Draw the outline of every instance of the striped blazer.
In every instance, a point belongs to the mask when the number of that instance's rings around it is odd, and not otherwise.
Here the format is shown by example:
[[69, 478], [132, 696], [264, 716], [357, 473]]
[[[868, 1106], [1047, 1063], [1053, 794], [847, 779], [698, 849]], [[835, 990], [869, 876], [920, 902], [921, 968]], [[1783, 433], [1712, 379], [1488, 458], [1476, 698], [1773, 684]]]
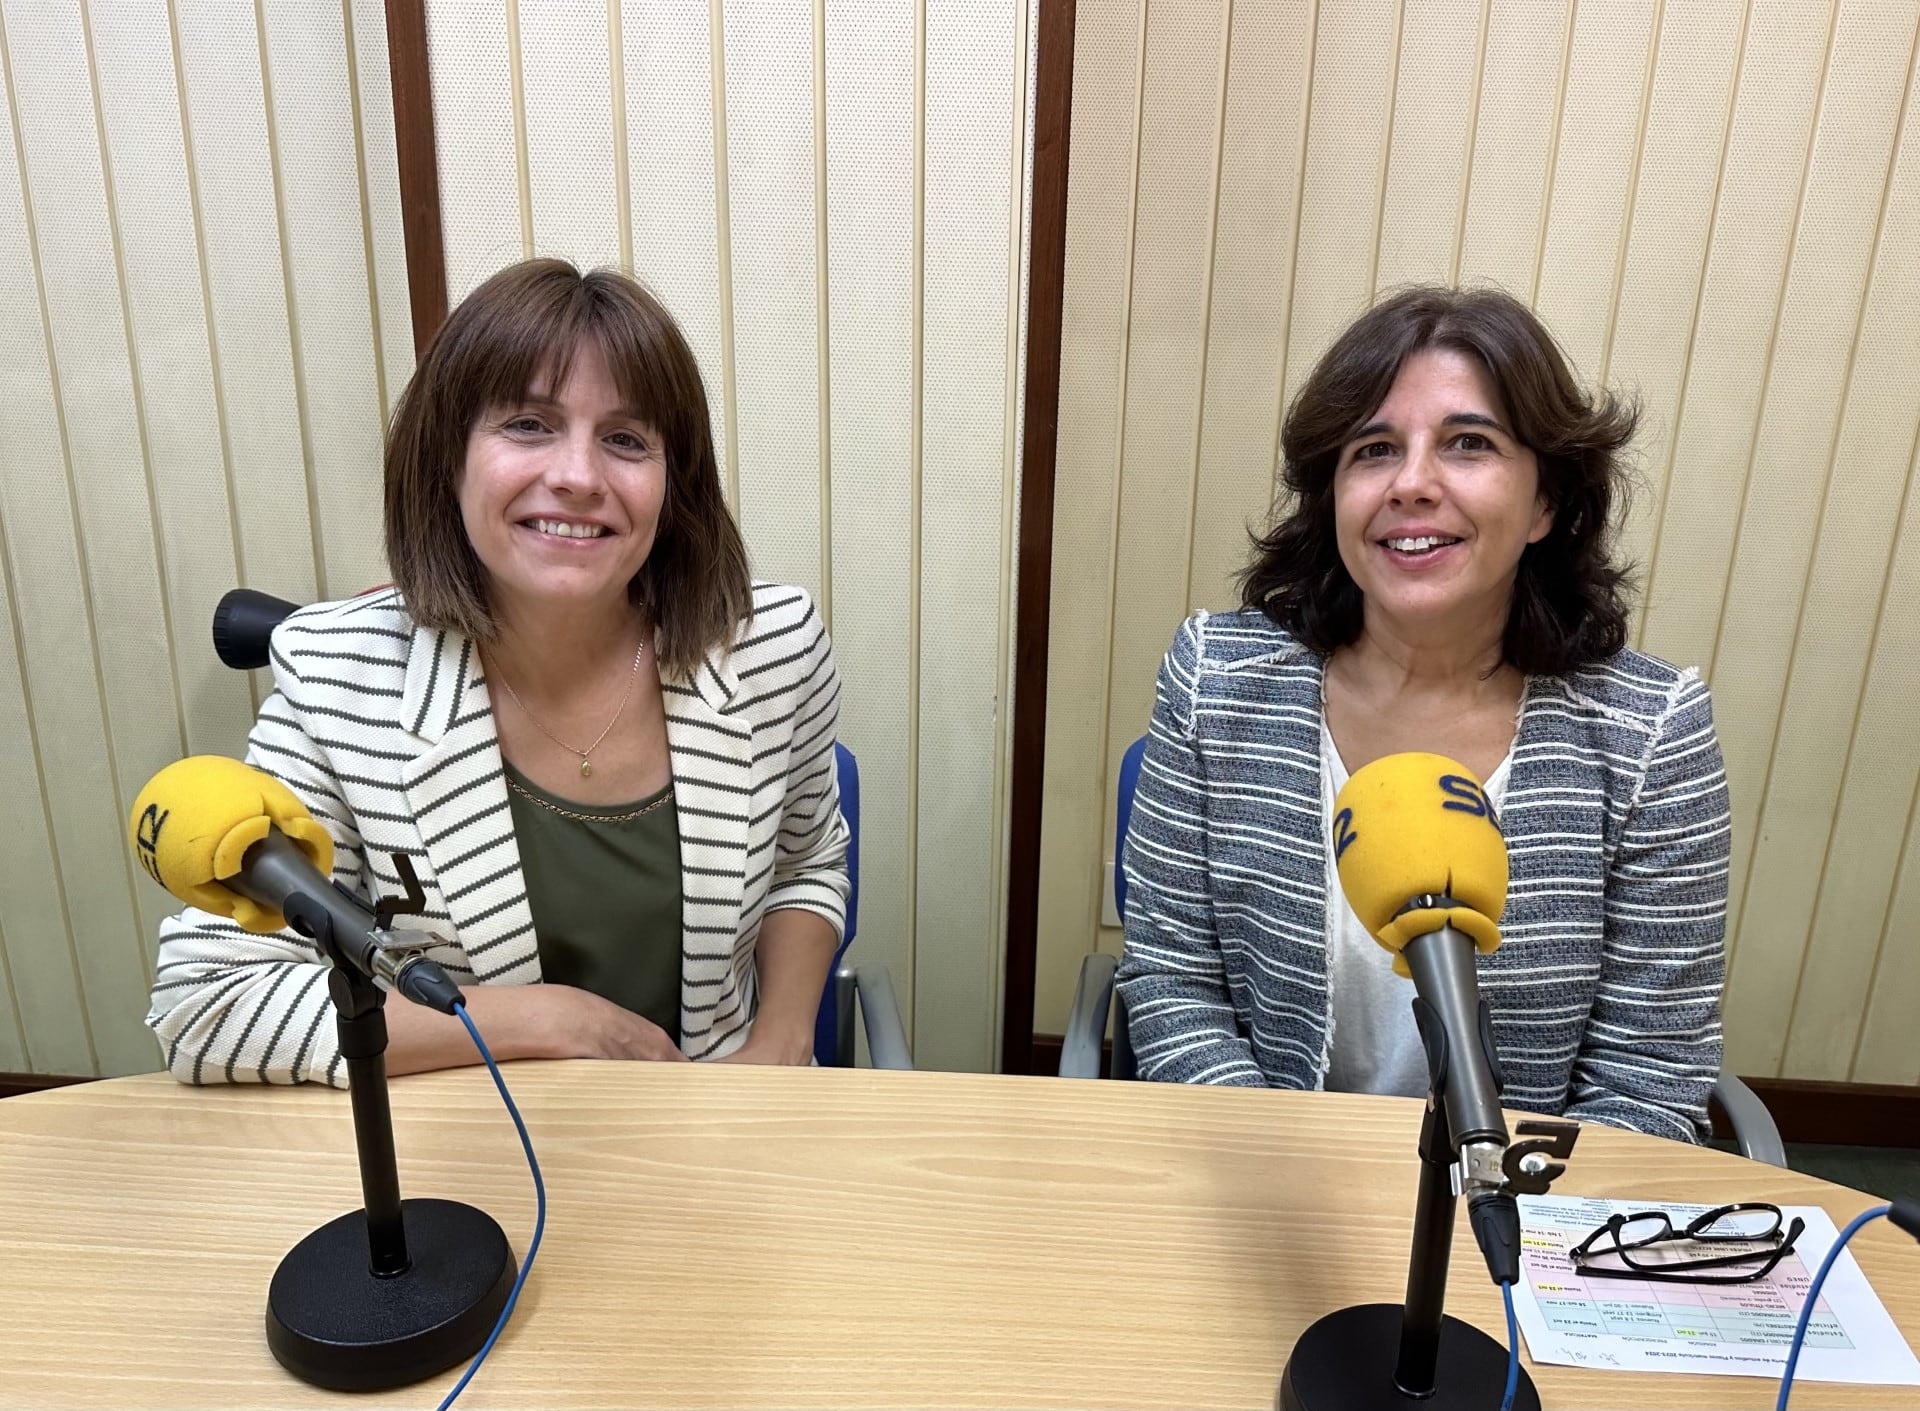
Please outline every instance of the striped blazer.
[[[334, 836], [334, 878], [366, 899], [403, 890], [392, 856], [409, 853], [427, 898], [426, 914], [396, 922], [431, 927], [449, 939], [429, 952], [458, 984], [530, 984], [542, 978], [488, 688], [472, 641], [456, 633], [416, 627], [396, 590], [299, 610], [274, 631], [271, 661], [276, 683], [251, 734], [246, 761], [283, 780]], [[808, 595], [800, 589], [755, 584], [753, 613], [729, 653], [709, 655], [690, 682], [662, 682], [679, 826], [684, 891], [680, 1047], [692, 1059], [722, 1056], [744, 1043], [756, 1008], [755, 942], [764, 914], [778, 908], [810, 909], [843, 931], [849, 884], [833, 754], [840, 691], [828, 638]], [[149, 1023], [161, 1042], [168, 1068], [182, 1081], [345, 1082], [322, 964], [313, 945], [290, 930], [259, 936], [191, 907], [163, 924]]]
[[[1720, 1064], [1730, 807], [1707, 691], [1697, 674], [1629, 650], [1565, 677], [1527, 680], [1502, 815], [1512, 869], [1500, 950], [1477, 961], [1511, 1106], [1696, 1141], [1707, 1133], [1706, 1101]], [[1143, 1078], [1312, 1089], [1322, 1085], [1333, 1040], [1327, 962], [1326, 827], [1319, 773], [1323, 662], [1260, 612], [1192, 616], [1165, 658], [1126, 846], [1126, 943], [1119, 981]]]

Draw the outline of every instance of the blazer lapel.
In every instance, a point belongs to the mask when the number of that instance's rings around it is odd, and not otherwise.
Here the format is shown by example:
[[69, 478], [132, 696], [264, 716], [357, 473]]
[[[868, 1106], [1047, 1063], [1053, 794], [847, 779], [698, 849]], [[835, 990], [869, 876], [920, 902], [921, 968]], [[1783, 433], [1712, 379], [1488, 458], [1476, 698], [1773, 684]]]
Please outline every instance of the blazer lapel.
[[715, 662], [710, 653], [688, 682], [662, 683], [680, 836], [683, 891], [683, 1032], [692, 1051], [705, 1049], [704, 1035], [714, 1027], [726, 1028], [748, 1001], [741, 988], [750, 982], [732, 967], [741, 929], [745, 871], [754, 805], [750, 724], [731, 714], [741, 688], [729, 661]]
[[419, 628], [415, 634], [402, 701], [401, 723], [427, 747], [402, 767], [402, 779], [424, 851], [450, 921], [477, 979], [531, 982], [539, 979], [536, 939], [523, 880], [493, 716], [477, 650], [470, 639], [456, 633]]

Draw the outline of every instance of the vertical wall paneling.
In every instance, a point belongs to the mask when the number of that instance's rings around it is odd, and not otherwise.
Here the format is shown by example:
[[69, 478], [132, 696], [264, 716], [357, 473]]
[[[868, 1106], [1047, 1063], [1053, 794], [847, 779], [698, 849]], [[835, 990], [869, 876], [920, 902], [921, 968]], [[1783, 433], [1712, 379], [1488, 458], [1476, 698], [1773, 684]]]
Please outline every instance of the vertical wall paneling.
[[670, 4], [623, 0], [620, 15], [628, 197], [627, 228], [635, 276], [651, 287], [677, 319], [700, 362], [708, 392], [716, 448], [724, 473], [728, 465], [727, 364], [723, 351], [720, 263], [718, 249], [710, 17], [706, 0], [670, 0]]
[[1142, 10], [1139, 0], [1078, 0], [1076, 24], [1053, 535], [1040, 899], [1035, 996], [1036, 1031], [1057, 1031], [1064, 1023], [1082, 954], [1096, 945], [1104, 861], [1111, 853], [1111, 834], [1103, 831], [1107, 771], [1108, 676], [1121, 421], [1127, 348]]
[[1354, 0], [1319, 7], [1316, 24], [1315, 70], [1327, 80], [1313, 82], [1300, 205], [1303, 216], [1297, 231], [1283, 403], [1289, 402], [1334, 334], [1367, 306], [1372, 290], [1398, 69], [1402, 0]]
[[[160, 914], [159, 899], [135, 892], [132, 864], [121, 838], [125, 809], [153, 767], [180, 753], [184, 743], [176, 665], [170, 654], [166, 590], [150, 497], [151, 451], [133, 356], [119, 240], [101, 142], [87, 30], [78, 4], [33, 4], [6, 8], [9, 68], [19, 124], [21, 179], [28, 193], [51, 361], [60, 384], [70, 492], [83, 578], [36, 578], [22, 611], [47, 630], [80, 631], [89, 607], [95, 649], [92, 670], [69, 679], [70, 699], [50, 695], [36, 717], [49, 723], [87, 714], [86, 701], [104, 704], [105, 734], [44, 728], [38, 736], [81, 981], [100, 1063], [107, 1072], [125, 1072], [149, 1065], [153, 1046], [137, 1026], [147, 1003], [148, 946], [140, 932]], [[28, 525], [38, 531], [50, 481], [42, 464], [9, 466], [9, 543], [17, 552]], [[24, 668], [32, 681], [40, 655], [30, 642]]]
[[517, 0], [528, 195], [535, 255], [565, 257], [583, 268], [621, 264], [619, 204], [617, 198], [608, 0]]
[[1462, 41], [1479, 33], [1485, 0], [1445, 0], [1441, 3], [1407, 5], [1402, 23], [1386, 176], [1381, 198], [1373, 287], [1387, 288], [1410, 281], [1446, 281], [1451, 273], [1473, 135], [1473, 117], [1480, 75], [1474, 54]]
[[1623, 233], [1627, 228], [1660, 5], [1657, 0], [1584, 0], [1576, 12], [1535, 304], [1577, 367], [1596, 374], [1604, 360], [1607, 332], [1614, 318], [1613, 295]]
[[[8, 1004], [0, 1012], [0, 1036], [25, 1067], [80, 1074], [96, 1073], [58, 849], [108, 839], [99, 814], [111, 821], [114, 799], [79, 540], [44, 309], [31, 206], [20, 172], [21, 116], [12, 58], [17, 32], [0, 6], [0, 65], [4, 65], [9, 127], [0, 158], [0, 354], [12, 380], [0, 404], [0, 430], [10, 451], [0, 459], [0, 565], [8, 598], [6, 654], [0, 662], [0, 783], [20, 805], [0, 812], [0, 869]], [[91, 811], [60, 807], [45, 786], [49, 770], [107, 802]], [[124, 935], [133, 924], [123, 885], [119, 900], [107, 896], [94, 918], [115, 917]], [[51, 757], [41, 754], [40, 721], [46, 721]]]
[[[1230, 606], [1248, 518], [1264, 516], [1276, 416], [1338, 329], [1386, 287], [1430, 277], [1496, 283], [1533, 302], [1583, 375], [1635, 397], [1643, 411], [1635, 492], [1618, 545], [1647, 583], [1634, 634], [1647, 650], [1707, 674], [1732, 787], [1734, 832], [1726, 1009], [1729, 1064], [1744, 1073], [1908, 1083], [1920, 1080], [1910, 1023], [1920, 972], [1905, 920], [1920, 892], [1920, 752], [1908, 720], [1920, 651], [1920, 501], [1912, 493], [1920, 414], [1911, 395], [1920, 190], [1914, 67], [1920, 13], [1909, 0], [1557, 0], [1406, 0], [1267, 8], [1242, 0], [1155, 4], [1082, 11], [1051, 635], [1038, 1029], [1060, 1027], [1080, 955], [1120, 938], [1097, 924], [1118, 757], [1150, 698], [1153, 665], [1184, 610]], [[1191, 516], [1178, 493], [1190, 469], [1166, 429], [1202, 386]], [[1221, 121], [1201, 101], [1222, 24], [1230, 27]], [[1158, 566], [1187, 551], [1185, 595], [1169, 590]], [[1218, 119], [1217, 194], [1201, 189]], [[1157, 179], [1165, 152], [1182, 152], [1179, 182]], [[1158, 292], [1183, 276], [1176, 308], [1163, 317]]]
[[379, 528], [380, 440], [386, 404], [411, 364], [382, 10], [370, 0], [314, 6], [251, 0], [4, 2], [0, 14], [8, 128], [0, 148], [0, 431], [9, 449], [0, 464], [0, 786], [15, 803], [0, 824], [0, 1067], [60, 1074], [124, 1073], [158, 1068], [161, 1055], [144, 1025], [160, 920], [174, 905], [134, 866], [126, 839], [127, 807], [148, 776], [184, 752], [241, 753], [261, 686], [218, 665], [207, 634], [218, 597], [242, 584], [302, 602], [384, 578]]
[[1624, 560], [1644, 566], [1651, 550], [1671, 460], [1674, 428], [1684, 394], [1731, 126], [1736, 77], [1742, 61], [1747, 13], [1744, 5], [1666, 5], [1661, 17], [1624, 260], [1604, 372], [1609, 383], [1638, 394], [1643, 414], [1637, 486], [1623, 524], [1619, 551]]
[[800, 4], [760, 7], [733, 0], [725, 5], [726, 132], [733, 336], [739, 514], [759, 577], [797, 584], [817, 594], [820, 583], [818, 316], [816, 272], [813, 44], [811, 6]]
[[1525, 297], [1538, 267], [1539, 243], [1573, 0], [1491, 0], [1478, 82], [1479, 97], [1459, 249], [1458, 274], [1461, 279], [1490, 282]]
[[1018, 312], [1008, 306], [1008, 267], [1020, 254], [1008, 245], [1007, 201], [1021, 189], [1022, 171], [1011, 159], [1006, 124], [1025, 104], [1024, 85], [1016, 82], [1027, 26], [1025, 13], [985, 0], [929, 8], [924, 13], [921, 575], [916, 892], [915, 1059], [935, 1068], [987, 1068], [992, 1062], [995, 961], [1002, 913], [995, 910], [996, 777], [1003, 740], [997, 693], [1004, 667], [1001, 590], [1010, 546], [1001, 540], [1007, 464], [1009, 324]]
[[[1865, 643], [1857, 628], [1806, 619], [1802, 610], [1834, 469], [1836, 440], [1844, 412], [1912, 46], [1912, 16], [1903, 33], [1889, 34], [1885, 16], [1849, 5], [1840, 12], [1832, 38], [1761, 414], [1737, 508], [1737, 535], [1710, 665], [1718, 710], [1753, 725], [1725, 741], [1736, 823], [1731, 895], [1733, 933], [1746, 939], [1735, 952], [1728, 994], [1732, 1052], [1753, 1072], [1779, 1065], [1794, 996], [1771, 972], [1798, 960], [1818, 876], [1813, 861], [1831, 830], [1838, 771], [1818, 741], [1843, 736], [1849, 711], [1838, 701], [1826, 728], [1801, 737], [1800, 759], [1781, 759], [1779, 726], [1790, 681], [1830, 696], [1837, 684], [1856, 694]], [[1757, 820], [1771, 811], [1764, 859], [1755, 850]], [[1847, 549], [1854, 565], [1874, 574], [1858, 540]], [[1856, 492], [1872, 461], [1845, 468]], [[1749, 931], [1740, 924], [1748, 908], [1770, 921]]]
[[508, 0], [491, 0], [454, 6], [435, 1], [428, 5], [428, 41], [450, 308], [496, 270], [531, 253], [531, 220], [523, 235], [521, 161], [515, 105], [516, 83], [508, 57]]
[[1295, 228], [1299, 156], [1305, 133], [1314, 21], [1313, 7], [1270, 0], [1236, 0], [1232, 7], [1221, 138], [1216, 221], [1211, 235], [1213, 270], [1187, 605], [1228, 608], [1237, 600], [1233, 580], [1247, 556], [1248, 529], [1267, 519], [1272, 486], [1271, 459], [1259, 455], [1260, 444], [1276, 434], [1280, 375], [1292, 281], [1291, 242], [1281, 235]]
[[281, 193], [291, 277], [291, 323], [299, 374], [304, 386], [313, 499], [320, 522], [320, 592], [329, 597], [349, 597], [387, 578], [378, 517], [368, 510], [380, 503], [384, 375], [369, 302], [371, 268], [357, 164], [339, 150], [338, 115], [350, 114], [357, 99], [348, 82], [344, 36], [338, 11], [290, 0], [263, 0], [261, 14], [272, 128], [283, 173]]
[[912, 992], [915, 947], [910, 879], [913, 802], [908, 793], [910, 687], [911, 594], [915, 500], [911, 478], [917, 438], [914, 383], [915, 165], [917, 121], [915, 0], [876, 6], [868, 0], [829, 0], [825, 7], [825, 116], [830, 464], [834, 644], [843, 682], [840, 724], [841, 738], [860, 760], [863, 772], [860, 955], [887, 964], [903, 994]]

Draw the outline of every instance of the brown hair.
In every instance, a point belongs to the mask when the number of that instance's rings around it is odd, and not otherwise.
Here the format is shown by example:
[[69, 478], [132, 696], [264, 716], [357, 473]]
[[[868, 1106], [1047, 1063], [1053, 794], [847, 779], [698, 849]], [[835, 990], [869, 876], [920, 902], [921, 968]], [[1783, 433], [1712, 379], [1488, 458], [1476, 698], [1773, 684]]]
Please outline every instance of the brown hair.
[[629, 588], [634, 601], [646, 603], [658, 629], [660, 661], [669, 672], [687, 677], [709, 649], [726, 650], [752, 602], [745, 549], [722, 494], [705, 391], [696, 359], [670, 313], [640, 284], [612, 269], [583, 274], [562, 259], [535, 259], [507, 267], [471, 292], [438, 330], [395, 409], [385, 451], [385, 531], [389, 567], [415, 621], [490, 642], [497, 629], [489, 598], [488, 577], [466, 534], [457, 496], [471, 429], [489, 408], [517, 403], [543, 371], [558, 389], [583, 341], [592, 339], [604, 357], [622, 399], [662, 435], [666, 461], [666, 487], [655, 543]]
[[1356, 640], [1363, 624], [1363, 595], [1340, 558], [1335, 529], [1333, 483], [1342, 449], [1384, 401], [1405, 359], [1424, 348], [1444, 348], [1470, 354], [1486, 366], [1521, 443], [1537, 456], [1541, 492], [1555, 515], [1549, 533], [1522, 553], [1504, 640], [1505, 659], [1524, 672], [1557, 676], [1611, 657], [1625, 646], [1630, 573], [1611, 561], [1613, 511], [1628, 489], [1624, 452], [1637, 426], [1638, 410], [1630, 398], [1583, 392], [1550, 334], [1526, 306], [1500, 290], [1417, 286], [1397, 292], [1358, 318], [1322, 357], [1288, 411], [1281, 435], [1285, 485], [1294, 497], [1290, 510], [1264, 535], [1254, 535], [1254, 558], [1241, 576], [1243, 605], [1262, 612], [1321, 656]]

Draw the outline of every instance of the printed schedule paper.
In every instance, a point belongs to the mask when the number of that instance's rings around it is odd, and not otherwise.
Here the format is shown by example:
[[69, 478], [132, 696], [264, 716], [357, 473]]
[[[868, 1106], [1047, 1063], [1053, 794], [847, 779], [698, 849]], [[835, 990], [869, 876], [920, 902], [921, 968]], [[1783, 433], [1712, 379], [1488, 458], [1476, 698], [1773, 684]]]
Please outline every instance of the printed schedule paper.
[[[1800, 1217], [1807, 1226], [1790, 1254], [1763, 1280], [1750, 1284], [1721, 1285], [1583, 1276], [1567, 1252], [1611, 1216], [1664, 1208], [1677, 1231], [1712, 1206], [1523, 1195], [1523, 1279], [1516, 1288], [1516, 1308], [1530, 1357], [1540, 1363], [1646, 1372], [1681, 1372], [1778, 1378], [1783, 1372], [1791, 1339], [1813, 1273], [1839, 1237], [1831, 1218], [1819, 1206], [1782, 1206], [1784, 1223]], [[1920, 1386], [1920, 1365], [1849, 1250], [1842, 1251], [1825, 1280], [1796, 1369], [1795, 1380]]]

